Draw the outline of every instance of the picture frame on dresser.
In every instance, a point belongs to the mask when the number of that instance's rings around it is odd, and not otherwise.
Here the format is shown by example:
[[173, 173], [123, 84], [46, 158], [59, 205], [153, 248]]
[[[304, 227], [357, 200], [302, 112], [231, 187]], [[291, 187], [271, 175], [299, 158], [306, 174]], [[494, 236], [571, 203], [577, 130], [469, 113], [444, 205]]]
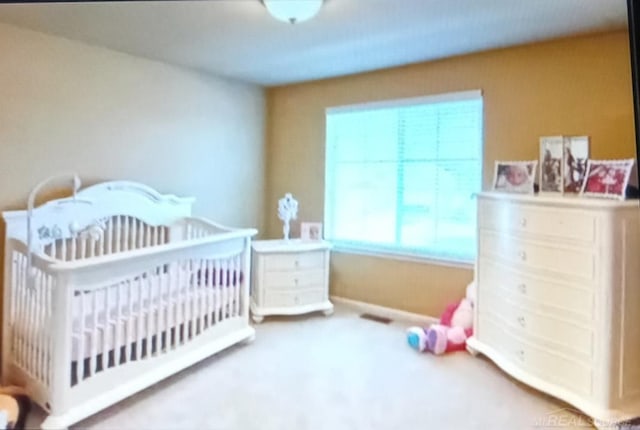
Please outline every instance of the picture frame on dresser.
[[540, 193], [553, 193], [562, 194], [564, 189], [563, 172], [564, 159], [563, 157], [564, 141], [562, 136], [546, 136], [540, 138]]
[[586, 170], [585, 178], [583, 182], [580, 194], [584, 196], [598, 197], [622, 200], [625, 198], [626, 190], [634, 164], [635, 159], [622, 159], [620, 160], [588, 160]]
[[569, 194], [577, 194], [581, 191], [585, 176], [590, 153], [589, 146], [589, 136], [567, 136], [563, 138], [563, 192]]
[[534, 194], [534, 186], [536, 170], [538, 164], [538, 160], [528, 160], [524, 161], [496, 161], [495, 166], [493, 184], [493, 191], [512, 193], [530, 194]]

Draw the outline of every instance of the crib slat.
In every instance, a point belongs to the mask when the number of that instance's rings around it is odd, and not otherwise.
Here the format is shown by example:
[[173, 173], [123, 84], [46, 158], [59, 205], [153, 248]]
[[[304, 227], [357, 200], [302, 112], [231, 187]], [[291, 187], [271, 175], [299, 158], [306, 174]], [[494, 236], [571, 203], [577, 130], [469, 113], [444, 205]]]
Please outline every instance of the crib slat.
[[[14, 319], [16, 326], [23, 325], [21, 309], [22, 311], [22, 298], [24, 293], [24, 289], [22, 284], [23, 276], [22, 254], [16, 253], [15, 261], [16, 269], [16, 282], [13, 293], [15, 302]], [[21, 332], [16, 331], [13, 340], [13, 348], [15, 355], [16, 363], [21, 364]]]
[[183, 274], [185, 269], [184, 270], [185, 263], [181, 259], [178, 263], [178, 267], [176, 277], [177, 280], [176, 283], [177, 290], [176, 295], [176, 303], [177, 307], [176, 314], [176, 344], [183, 344], [183, 337], [182, 332], [185, 324], [183, 308], [184, 302], [184, 278]]
[[68, 258], [67, 253], [67, 240], [66, 238], [62, 238], [61, 240], [60, 238], [61, 255], [61, 259], [66, 262]]
[[26, 363], [27, 365], [26, 370], [33, 376], [37, 378], [35, 371], [36, 366], [35, 359], [35, 345], [34, 340], [36, 327], [35, 314], [35, 291], [37, 291], [38, 285], [38, 277], [40, 273], [38, 271], [33, 280], [33, 284], [34, 290], [27, 290], [27, 324], [26, 328], [27, 338], [27, 350]]
[[207, 273], [205, 286], [206, 308], [206, 320], [208, 329], [213, 325], [213, 314], [214, 310], [213, 301], [213, 282], [212, 278], [214, 274], [213, 273], [213, 264], [211, 259], [206, 259], [206, 273]]
[[78, 348], [76, 360], [76, 368], [77, 372], [76, 376], [76, 380], [79, 384], [84, 379], [85, 369], [85, 338], [86, 334], [85, 332], [86, 312], [85, 307], [86, 295], [83, 291], [79, 291], [80, 296], [79, 305], [79, 319], [78, 323], [79, 327], [78, 338]]
[[[46, 340], [47, 344], [46, 365], [46, 375], [45, 379], [48, 386], [50, 386], [52, 378], [52, 354], [53, 348], [54, 336], [48, 335]], [[46, 305], [45, 303], [46, 315], [47, 321], [51, 321], [53, 313], [53, 302], [54, 280], [53, 276], [49, 276], [47, 284], [48, 285], [46, 297]], [[51, 334], [49, 326], [47, 330], [47, 334]]]
[[71, 249], [70, 260], [72, 261], [76, 260], [77, 256], [77, 242], [78, 238], [77, 236], [71, 238]]
[[128, 251], [130, 248], [130, 237], [129, 232], [130, 228], [129, 228], [131, 220], [131, 217], [127, 216], [124, 216], [124, 230], [123, 234], [124, 238], [123, 243], [123, 251]]
[[200, 273], [197, 286], [197, 291], [196, 295], [198, 315], [198, 335], [204, 330], [204, 326], [205, 322], [204, 318], [206, 310], [204, 299], [206, 290], [205, 284], [206, 278], [206, 259], [200, 259], [199, 264], [199, 273]]
[[92, 235], [89, 239], [89, 245], [88, 254], [88, 258], [93, 258], [95, 255], [96, 241], [94, 237]]
[[90, 367], [89, 369], [88, 376], [91, 377], [96, 372], [97, 362], [97, 338], [98, 314], [97, 295], [97, 291], [95, 290], [90, 293], [92, 300], [92, 307], [91, 311], [92, 319], [92, 324], [91, 329], [89, 333], [91, 344], [91, 350], [89, 359], [89, 363]]
[[39, 379], [43, 382], [45, 381], [45, 371], [44, 366], [45, 360], [44, 356], [45, 352], [46, 335], [45, 330], [48, 328], [44, 317], [45, 313], [44, 302], [44, 298], [47, 288], [47, 283], [49, 276], [45, 275], [42, 280], [37, 296], [37, 324], [39, 328], [38, 331], [38, 349], [37, 347], [38, 358], [37, 363]]
[[80, 259], [85, 259], [86, 257], [87, 242], [87, 238], [84, 236], [83, 235], [80, 239]]
[[136, 245], [138, 240], [137, 234], [137, 219], [132, 217], [131, 220], [131, 249], [136, 249], [140, 247]]
[[105, 371], [107, 369], [108, 365], [109, 347], [108, 338], [110, 323], [110, 312], [109, 293], [111, 286], [104, 288], [103, 313], [102, 331], [102, 339], [103, 343], [102, 348], [102, 371]]
[[122, 293], [121, 295], [122, 284], [120, 281], [116, 286], [116, 298], [115, 296], [116, 311], [114, 317], [115, 319], [113, 323], [113, 342], [114, 358], [113, 367], [118, 366], [120, 363], [121, 350], [120, 333], [122, 316], [121, 313], [121, 305], [122, 307], [121, 299]]
[[150, 225], [146, 224], [145, 224], [145, 247], [147, 247], [151, 246], [151, 238], [152, 234], [151, 230], [152, 228]]
[[147, 351], [146, 357], [149, 358], [152, 353], [152, 336], [153, 320], [152, 322], [153, 314], [152, 287], [153, 287], [152, 282], [153, 272], [149, 271], [151, 272], [147, 272], [148, 277], [147, 280], [147, 299], [146, 308], [147, 318], [146, 343]]
[[107, 225], [107, 231], [106, 250], [106, 254], [110, 254], [112, 253], [113, 231], [113, 217], [112, 217], [108, 220]]
[[233, 295], [233, 306], [232, 317], [238, 317], [239, 311], [239, 301], [240, 279], [241, 267], [240, 258], [240, 254], [234, 257], [233, 270], [233, 289], [232, 287]]
[[126, 318], [126, 326], [127, 327], [123, 326], [123, 330], [125, 331], [124, 348], [124, 353], [125, 355], [124, 362], [127, 363], [131, 360], [131, 345], [134, 340], [132, 333], [133, 322], [134, 320], [132, 305], [132, 283], [131, 279], [126, 280], [127, 300], [127, 305]]
[[137, 306], [138, 306], [136, 314], [137, 321], [136, 346], [136, 359], [141, 360], [143, 336], [142, 337], [143, 329], [143, 295], [142, 288], [143, 282], [142, 280], [144, 275], [140, 275], [137, 279], [136, 285], [137, 287]]
[[168, 266], [167, 281], [167, 323], [166, 346], [166, 351], [174, 349], [174, 342], [172, 338], [172, 331], [175, 332], [175, 301], [174, 297], [176, 284], [176, 263], [174, 262]]
[[221, 306], [220, 293], [220, 278], [221, 274], [220, 263], [220, 259], [216, 259], [214, 262], [214, 272], [213, 277], [215, 282], [214, 283], [215, 308], [214, 313], [214, 322], [218, 323], [220, 319], [219, 316], [219, 310]]
[[151, 229], [153, 229], [153, 233], [152, 246], [157, 246], [158, 244], [158, 226], [155, 226]]
[[159, 229], [159, 244], [165, 244], [165, 228], [164, 226], [160, 226]]
[[[47, 352], [45, 358], [46, 373], [45, 376], [45, 381], [49, 387], [51, 383], [51, 359], [53, 348], [53, 340], [54, 336], [51, 336], [51, 328], [48, 323], [45, 339], [47, 347]], [[53, 276], [49, 276], [47, 283], [47, 299], [45, 305], [45, 317], [47, 321], [51, 321], [53, 314], [53, 295], [54, 281]]]
[[157, 269], [156, 276], [156, 289], [154, 292], [154, 297], [157, 297], [156, 325], [157, 329], [156, 342], [156, 354], [160, 356], [162, 348], [161, 339], [164, 328], [164, 315], [163, 290], [164, 278], [163, 267], [161, 266]]
[[[20, 285], [19, 290], [20, 292], [19, 301], [18, 324], [22, 327], [26, 327], [26, 296], [27, 292], [26, 283], [26, 259], [22, 254], [20, 257]], [[19, 362], [21, 366], [25, 367], [26, 344], [25, 333], [20, 330], [18, 348]]]

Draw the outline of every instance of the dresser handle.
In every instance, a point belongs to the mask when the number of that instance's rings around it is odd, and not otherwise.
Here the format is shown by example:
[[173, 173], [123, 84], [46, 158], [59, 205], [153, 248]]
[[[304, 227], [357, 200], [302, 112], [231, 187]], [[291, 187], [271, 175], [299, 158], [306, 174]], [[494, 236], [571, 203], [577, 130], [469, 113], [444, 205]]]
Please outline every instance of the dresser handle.
[[518, 288], [522, 294], [527, 294], [527, 287], [525, 283], [522, 283], [518, 285]]
[[520, 224], [522, 227], [526, 227], [527, 225], [527, 220], [526, 218], [522, 218], [520, 222]]
[[524, 317], [522, 316], [521, 316], [517, 318], [519, 324], [524, 328], [526, 327], [526, 322]]
[[519, 256], [522, 261], [526, 261], [527, 257], [526, 252], [524, 251], [520, 251]]

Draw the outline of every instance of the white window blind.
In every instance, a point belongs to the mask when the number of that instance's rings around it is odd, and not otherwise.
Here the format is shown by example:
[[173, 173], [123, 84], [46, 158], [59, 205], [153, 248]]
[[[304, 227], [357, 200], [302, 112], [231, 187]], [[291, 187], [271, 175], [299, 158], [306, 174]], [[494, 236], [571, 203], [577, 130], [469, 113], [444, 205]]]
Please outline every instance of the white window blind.
[[476, 259], [476, 210], [473, 194], [481, 190], [482, 164], [483, 107], [481, 94], [478, 90], [416, 99], [327, 109], [326, 117], [325, 237], [336, 245], [366, 250], [422, 256], [429, 258], [467, 262]]

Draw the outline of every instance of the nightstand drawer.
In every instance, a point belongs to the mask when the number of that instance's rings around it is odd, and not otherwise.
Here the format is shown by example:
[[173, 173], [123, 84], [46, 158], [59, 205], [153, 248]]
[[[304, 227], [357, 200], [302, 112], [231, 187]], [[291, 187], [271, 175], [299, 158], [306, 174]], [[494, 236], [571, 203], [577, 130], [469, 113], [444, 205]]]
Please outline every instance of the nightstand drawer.
[[264, 274], [265, 287], [270, 288], [282, 289], [301, 288], [312, 285], [322, 285], [325, 280], [325, 271], [321, 269], [320, 270], [314, 269], [316, 270], [292, 271], [271, 271]]
[[312, 252], [290, 253], [273, 254], [264, 258], [265, 271], [284, 271], [315, 268], [323, 269], [325, 261], [325, 251], [314, 251]]
[[316, 288], [297, 291], [279, 291], [271, 290], [265, 292], [264, 306], [271, 308], [281, 308], [314, 304], [320, 303], [325, 300], [325, 291], [321, 288]]

